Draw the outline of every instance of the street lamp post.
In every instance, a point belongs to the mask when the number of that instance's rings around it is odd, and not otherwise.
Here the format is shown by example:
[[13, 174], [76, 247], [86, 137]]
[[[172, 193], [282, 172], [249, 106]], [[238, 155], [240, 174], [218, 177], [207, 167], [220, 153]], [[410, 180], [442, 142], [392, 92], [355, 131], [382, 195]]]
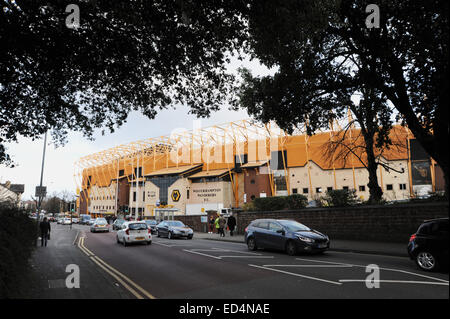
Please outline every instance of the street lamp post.
[[[45, 132], [44, 139], [43, 152], [41, 169], [40, 184], [40, 188], [42, 191], [43, 175], [45, 158], [46, 146], [47, 136], [47, 132]], [[38, 202], [38, 215], [37, 219], [38, 223], [38, 234], [39, 232], [39, 222], [41, 211], [41, 206], [42, 202], [43, 194], [40, 194]], [[36, 245], [38, 245], [38, 243], [36, 240]]]

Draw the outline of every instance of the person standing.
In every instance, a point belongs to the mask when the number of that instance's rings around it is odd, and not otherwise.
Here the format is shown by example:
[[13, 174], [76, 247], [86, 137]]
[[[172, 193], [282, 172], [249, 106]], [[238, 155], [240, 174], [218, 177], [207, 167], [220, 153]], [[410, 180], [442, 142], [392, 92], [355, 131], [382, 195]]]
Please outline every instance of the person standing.
[[225, 237], [225, 233], [226, 221], [224, 217], [222, 216], [220, 216], [219, 219], [219, 229], [220, 235], [221, 237]]
[[220, 227], [219, 223], [220, 217], [218, 213], [217, 216], [214, 223], [215, 223], [215, 227], [217, 232], [220, 236], [221, 233], [220, 232]]
[[41, 246], [47, 246], [47, 242], [51, 229], [50, 223], [48, 222], [47, 217], [44, 217], [43, 221], [40, 222], [41, 239]]
[[228, 219], [227, 223], [230, 231], [230, 236], [233, 236], [233, 232], [236, 225], [236, 219], [233, 215], [233, 213], [231, 213], [229, 218]]
[[209, 225], [209, 232], [207, 233], [212, 234], [214, 231], [214, 223], [215, 225], [214, 217], [212, 216], [210, 216]]

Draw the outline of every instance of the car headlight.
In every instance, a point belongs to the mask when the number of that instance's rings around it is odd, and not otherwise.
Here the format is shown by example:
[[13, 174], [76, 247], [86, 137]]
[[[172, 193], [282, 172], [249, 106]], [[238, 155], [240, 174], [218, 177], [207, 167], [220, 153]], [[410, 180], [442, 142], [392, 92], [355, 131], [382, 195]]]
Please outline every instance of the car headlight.
[[296, 235], [298, 239], [300, 239], [302, 241], [309, 243], [313, 243], [314, 241], [313, 239], [305, 237], [300, 235]]

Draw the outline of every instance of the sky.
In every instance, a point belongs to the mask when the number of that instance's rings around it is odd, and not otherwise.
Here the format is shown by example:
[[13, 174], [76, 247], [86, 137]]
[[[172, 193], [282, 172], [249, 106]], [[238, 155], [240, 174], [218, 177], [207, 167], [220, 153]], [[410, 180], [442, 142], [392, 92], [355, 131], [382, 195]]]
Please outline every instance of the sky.
[[[68, 142], [64, 147], [54, 148], [49, 134], [48, 138], [45, 159], [43, 181], [43, 185], [47, 187], [47, 194], [50, 195], [67, 191], [75, 194], [77, 185], [74, 176], [74, 163], [81, 157], [110, 148], [117, 145], [132, 142], [137, 140], [165, 135], [170, 135], [172, 131], [181, 129], [192, 130], [194, 121], [198, 120], [193, 114], [188, 114], [189, 108], [185, 106], [177, 106], [176, 109], [168, 109], [159, 112], [155, 119], [150, 120], [138, 112], [130, 113], [127, 122], [112, 134], [106, 132], [103, 137], [99, 130], [94, 136], [96, 140], [90, 141], [83, 137], [81, 133], [69, 133]], [[17, 165], [13, 168], [8, 168], [0, 164], [0, 183], [10, 181], [14, 184], [25, 184], [25, 190], [21, 200], [31, 199], [35, 192], [35, 187], [39, 185], [44, 141], [43, 135], [42, 138], [34, 141], [30, 139], [19, 137], [18, 143], [5, 144], [8, 153]], [[247, 112], [243, 110], [237, 111], [229, 111], [225, 105], [220, 111], [212, 113], [209, 119], [201, 119], [201, 127], [209, 126], [249, 118]], [[257, 61], [232, 59], [228, 68], [230, 72], [235, 73], [238, 67], [244, 66], [250, 69], [254, 75], [261, 75], [272, 74], [275, 70], [268, 70]]]

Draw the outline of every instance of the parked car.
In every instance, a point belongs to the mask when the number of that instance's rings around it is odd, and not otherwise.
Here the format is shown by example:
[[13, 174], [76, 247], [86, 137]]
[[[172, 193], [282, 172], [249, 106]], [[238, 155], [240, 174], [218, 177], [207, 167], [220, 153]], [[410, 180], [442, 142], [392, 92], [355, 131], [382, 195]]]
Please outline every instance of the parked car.
[[125, 246], [132, 243], [147, 243], [149, 246], [152, 242], [151, 230], [145, 222], [141, 221], [127, 221], [122, 224], [122, 228], [118, 230], [116, 236], [117, 243], [121, 243]]
[[439, 219], [427, 220], [419, 226], [417, 232], [411, 235], [407, 249], [411, 259], [414, 260], [419, 268], [426, 271], [436, 271], [443, 266], [448, 266], [449, 256], [449, 218], [441, 218]]
[[90, 227], [90, 231], [93, 232], [109, 232], [109, 226], [105, 218], [96, 218], [92, 225]]
[[77, 224], [79, 223], [79, 219], [77, 218], [72, 218], [72, 223]]
[[63, 218], [62, 224], [65, 225], [70, 225], [72, 224], [71, 219], [66, 217], [67, 218]]
[[58, 218], [57, 220], [57, 224], [62, 224], [64, 219], [65, 218]]
[[180, 221], [172, 220], [174, 221], [163, 221], [157, 225], [157, 237], [161, 237], [162, 236], [166, 237], [170, 239], [175, 238], [180, 238], [185, 237], [188, 239], [192, 239], [193, 237], [193, 230]]
[[113, 230], [117, 230], [121, 229], [122, 226], [125, 221], [124, 219], [116, 219], [113, 224], [112, 226]]
[[292, 220], [258, 219], [251, 222], [249, 226], [245, 230], [245, 234], [244, 238], [249, 250], [255, 250], [259, 248], [273, 249], [286, 251], [287, 254], [294, 255], [300, 252], [319, 253], [323, 252], [329, 249], [330, 243], [329, 237], [296, 221]]
[[145, 220], [145, 222], [151, 229], [152, 234], [155, 234], [157, 231], [157, 227], [158, 223], [157, 221], [152, 219], [147, 219], [149, 220]]

